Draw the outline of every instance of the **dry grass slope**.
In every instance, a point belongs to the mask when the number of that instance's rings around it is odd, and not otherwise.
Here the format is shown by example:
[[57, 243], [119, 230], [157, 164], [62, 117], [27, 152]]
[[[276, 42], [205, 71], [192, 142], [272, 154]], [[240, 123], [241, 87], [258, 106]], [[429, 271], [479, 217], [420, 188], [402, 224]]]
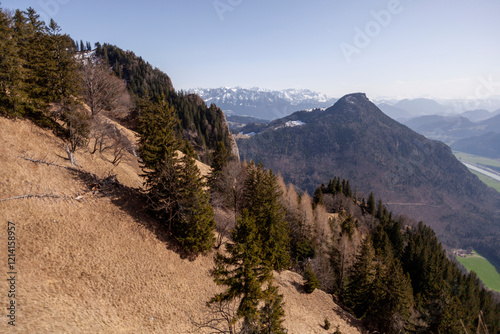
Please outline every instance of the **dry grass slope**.
[[[62, 198], [34, 198], [0, 201], [1, 247], [6, 252], [7, 238], [7, 221], [16, 223], [17, 316], [15, 328], [7, 325], [6, 316], [0, 323], [0, 333], [184, 333], [191, 331], [190, 316], [197, 317], [203, 313], [205, 302], [218, 290], [208, 273], [213, 266], [212, 255], [190, 261], [183, 259], [169, 247], [145, 213], [140, 201], [133, 197], [134, 191], [142, 185], [137, 160], [131, 155], [116, 168], [104, 156], [92, 155], [84, 151], [77, 152], [76, 159], [82, 169], [101, 178], [114, 173], [123, 187], [116, 189], [99, 189], [89, 183], [88, 174], [75, 172], [65, 168], [30, 162], [18, 156], [27, 156], [69, 167], [62, 142], [50, 133], [38, 128], [27, 121], [16, 121], [0, 118], [0, 200], [26, 194], [51, 194]], [[320, 291], [305, 295], [298, 292], [302, 280], [296, 273], [284, 272], [277, 277], [286, 305], [286, 326], [290, 333], [327, 333], [321, 326], [327, 317], [334, 328], [338, 324], [342, 333], [359, 333], [355, 321], [334, 304], [331, 297]], [[4, 311], [7, 304], [7, 281], [3, 278], [0, 282], [0, 302]], [[0, 263], [3, 272], [7, 272], [6, 253]]]

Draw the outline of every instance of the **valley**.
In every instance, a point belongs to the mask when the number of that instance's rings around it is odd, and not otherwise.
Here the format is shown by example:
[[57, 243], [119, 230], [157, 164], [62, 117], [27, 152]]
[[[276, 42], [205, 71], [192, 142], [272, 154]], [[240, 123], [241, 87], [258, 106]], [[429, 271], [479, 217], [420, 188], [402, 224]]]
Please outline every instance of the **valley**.
[[500, 292], [500, 274], [491, 263], [489, 263], [487, 259], [483, 257], [474, 251], [474, 255], [470, 255], [456, 256], [456, 259], [469, 271], [474, 271], [487, 287], [495, 291]]
[[500, 160], [483, 157], [478, 156], [456, 151], [454, 151], [454, 155], [461, 161], [476, 175], [486, 184], [490, 187], [500, 192]]

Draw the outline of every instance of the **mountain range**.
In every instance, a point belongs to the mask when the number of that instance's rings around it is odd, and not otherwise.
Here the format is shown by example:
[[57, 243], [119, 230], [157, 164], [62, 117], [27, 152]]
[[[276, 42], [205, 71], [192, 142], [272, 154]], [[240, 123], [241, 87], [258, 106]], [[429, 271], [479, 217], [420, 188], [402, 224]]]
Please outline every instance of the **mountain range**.
[[346, 95], [329, 108], [310, 111], [300, 111], [254, 130], [255, 135], [237, 140], [242, 159], [263, 162], [265, 166], [281, 173], [286, 180], [311, 193], [315, 188], [336, 176], [348, 179], [359, 187], [358, 194], [365, 197], [372, 191], [395, 213], [408, 215], [429, 224], [446, 244], [452, 246], [472, 246], [493, 258], [496, 263], [500, 264], [500, 195], [485, 185], [454, 157], [450, 148], [441, 142], [428, 139], [387, 116], [362, 93]]
[[226, 87], [212, 89], [204, 89], [198, 88], [190, 91], [200, 96], [209, 106], [213, 102], [229, 116], [235, 115], [244, 116], [249, 116], [266, 120], [272, 120], [284, 117], [298, 110], [301, 110], [320, 107], [330, 107], [337, 99], [329, 97], [327, 95], [309, 90], [301, 89], [270, 90], [259, 88], [254, 88], [248, 89], [237, 87], [232, 88]]

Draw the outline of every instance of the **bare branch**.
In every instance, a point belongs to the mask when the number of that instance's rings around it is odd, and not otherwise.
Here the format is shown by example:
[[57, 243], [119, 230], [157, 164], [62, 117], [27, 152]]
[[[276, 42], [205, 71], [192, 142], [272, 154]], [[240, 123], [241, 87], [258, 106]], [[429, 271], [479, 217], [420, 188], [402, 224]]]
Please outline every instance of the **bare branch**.
[[25, 194], [27, 195], [22, 195], [8, 198], [4, 199], [0, 199], [0, 202], [4, 202], [4, 201], [20, 199], [35, 198], [47, 198], [66, 199], [73, 199], [70, 197], [62, 196], [58, 195], [46, 194]]

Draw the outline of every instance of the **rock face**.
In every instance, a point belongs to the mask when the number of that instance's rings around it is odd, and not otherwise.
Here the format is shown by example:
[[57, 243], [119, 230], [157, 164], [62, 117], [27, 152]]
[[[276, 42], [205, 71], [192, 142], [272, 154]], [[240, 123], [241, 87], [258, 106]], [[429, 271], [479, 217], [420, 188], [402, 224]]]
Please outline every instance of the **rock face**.
[[[358, 188], [358, 194], [367, 196], [371, 190], [395, 213], [406, 214], [414, 219], [422, 220], [433, 228], [445, 243], [468, 245], [481, 248], [500, 261], [499, 245], [500, 227], [500, 196], [488, 188], [453, 156], [450, 148], [441, 142], [430, 140], [388, 117], [361, 92], [345, 96], [327, 110], [302, 111], [272, 122], [256, 135], [246, 139], [239, 139], [238, 143], [242, 158], [262, 162], [267, 167], [281, 173], [286, 180], [310, 192], [336, 175], [348, 179]], [[300, 122], [301, 126], [284, 126], [291, 121]]]

